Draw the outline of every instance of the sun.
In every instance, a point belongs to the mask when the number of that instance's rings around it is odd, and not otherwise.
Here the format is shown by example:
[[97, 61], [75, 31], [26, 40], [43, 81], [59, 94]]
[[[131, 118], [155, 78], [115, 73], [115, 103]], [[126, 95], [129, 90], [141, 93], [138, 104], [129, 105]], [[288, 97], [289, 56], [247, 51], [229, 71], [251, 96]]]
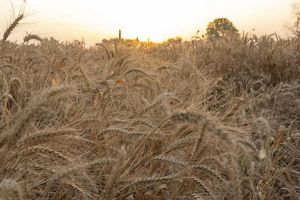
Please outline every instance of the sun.
[[[29, 26], [23, 26], [26, 31], [41, 34], [46, 37], [52, 36], [60, 40], [70, 40], [83, 38], [92, 43], [105, 38], [117, 37], [119, 29], [121, 29], [123, 38], [133, 39], [137, 38], [141, 41], [149, 41], [160, 42], [175, 37], [180, 36], [185, 39], [190, 39], [200, 28], [201, 34], [205, 33], [205, 29], [208, 23], [216, 18], [222, 17], [226, 17], [233, 21], [238, 29], [248, 31], [254, 28], [260, 32], [273, 32], [287, 20], [281, 16], [288, 16], [289, 9], [288, 3], [282, 4], [280, 0], [251, 0], [246, 1], [234, 0], [127, 0], [38, 0], [26, 0], [28, 15], [27, 21]], [[0, 19], [4, 19], [7, 14], [10, 7], [10, 2], [17, 5], [23, 2], [19, 0], [2, 0], [1, 7], [9, 8], [0, 13]], [[274, 6], [274, 12], [267, 10], [273, 8], [269, 6], [271, 1]], [[0, 21], [2, 25], [7, 23], [7, 18], [4, 20]]]
[[108, 1], [90, 1], [82, 2], [81, 7], [84, 3], [84, 7], [89, 14], [85, 15], [88, 19], [85, 20], [95, 25], [96, 23], [108, 32], [115, 33], [120, 29], [122, 30], [122, 35], [126, 38], [139, 38], [139, 40], [148, 40], [159, 42], [171, 37], [174, 37], [191, 28], [187, 28], [187, 24], [193, 24], [187, 21], [191, 17], [189, 13], [182, 10], [184, 6], [175, 1], [163, 0], [165, 1], [155, 0], [150, 1], [130, 0], [123, 1], [113, 0]]
[[[86, 7], [89, 11], [93, 11], [94, 16], [100, 20], [108, 21], [110, 22], [106, 24], [102, 23], [109, 31], [113, 31], [121, 29], [124, 37], [133, 38], [137, 37], [141, 40], [145, 40], [150, 39], [153, 41], [162, 41], [165, 37], [169, 37], [176, 32], [176, 28], [173, 26], [172, 21], [176, 20], [176, 15], [178, 19], [180, 17], [172, 11], [177, 8], [172, 7], [174, 3], [168, 5], [168, 1], [159, 1], [155, 0], [151, 1], [143, 1], [143, 3], [138, 0], [129, 0], [123, 1], [112, 0], [100, 3], [96, 3], [99, 1], [94, 1], [94, 6], [99, 7], [104, 6], [104, 9], [99, 10], [91, 5], [93, 4], [86, 3]], [[170, 12], [166, 12], [166, 8], [168, 8], [169, 6]]]
[[99, 0], [88, 0], [90, 1], [79, 0], [75, 1], [67, 0], [62, 1], [58, 0], [47, 1], [33, 0], [27, 2], [31, 5], [32, 10], [36, 10], [41, 17], [38, 18], [41, 20], [51, 18], [52, 21], [56, 21], [61, 24], [66, 22], [66, 27], [62, 26], [55, 27], [55, 30], [70, 27], [70, 23], [77, 26], [76, 31], [70, 31], [70, 34], [79, 34], [86, 35], [85, 32], [87, 32], [107, 36], [118, 36], [118, 30], [121, 29], [123, 37], [133, 39], [137, 38], [142, 41], [150, 40], [156, 42], [160, 42], [172, 37], [188, 35], [196, 31], [198, 23], [193, 20], [195, 15], [198, 11], [195, 7], [190, 7], [189, 4], [183, 4], [182, 1], [166, 0], [163, 1], [159, 0], [125, 0], [111, 0], [107, 1]]

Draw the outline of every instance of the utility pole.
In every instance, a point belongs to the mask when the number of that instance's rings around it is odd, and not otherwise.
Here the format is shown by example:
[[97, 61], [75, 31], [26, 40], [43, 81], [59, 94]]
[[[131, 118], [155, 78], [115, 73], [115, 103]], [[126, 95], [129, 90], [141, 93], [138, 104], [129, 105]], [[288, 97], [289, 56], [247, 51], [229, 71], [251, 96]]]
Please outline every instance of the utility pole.
[[119, 28], [119, 40], [123, 39], [122, 38], [121, 28], [120, 30]]

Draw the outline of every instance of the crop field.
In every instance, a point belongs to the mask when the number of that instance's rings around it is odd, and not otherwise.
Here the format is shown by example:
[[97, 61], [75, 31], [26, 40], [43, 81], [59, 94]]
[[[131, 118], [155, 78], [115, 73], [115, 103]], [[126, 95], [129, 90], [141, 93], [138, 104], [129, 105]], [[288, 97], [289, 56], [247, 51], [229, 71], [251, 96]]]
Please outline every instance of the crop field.
[[26, 35], [23, 43], [11, 43], [8, 38], [10, 33], [18, 23], [17, 18], [4, 34], [0, 48], [0, 199], [75, 199], [132, 200], [136, 199], [197, 200], [219, 199], [230, 200], [249, 199], [253, 200], [300, 199], [300, 41], [298, 37], [283, 39], [276, 35], [257, 36], [245, 33], [234, 39], [207, 40], [198, 38], [188, 41], [169, 40], [163, 43], [142, 42], [122, 39], [108, 39], [87, 48], [84, 41], [61, 42], [51, 38], [41, 38], [35, 35]]

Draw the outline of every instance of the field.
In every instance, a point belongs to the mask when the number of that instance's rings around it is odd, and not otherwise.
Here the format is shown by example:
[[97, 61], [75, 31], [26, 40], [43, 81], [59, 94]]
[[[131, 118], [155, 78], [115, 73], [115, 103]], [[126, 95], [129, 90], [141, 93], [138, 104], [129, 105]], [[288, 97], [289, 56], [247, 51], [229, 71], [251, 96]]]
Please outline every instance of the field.
[[209, 41], [199, 38], [186, 42], [172, 40], [160, 44], [118, 39], [106, 40], [87, 49], [83, 41], [65, 42], [29, 35], [19, 44], [3, 40], [0, 47], [0, 91], [1, 96], [0, 113], [0, 199], [128, 199], [180, 199], [184, 200], [201, 199], [250, 199], [263, 200], [288, 199], [295, 200], [300, 198], [300, 84], [300, 38], [283, 39], [276, 35], [261, 36], [242, 34], [238, 38]]

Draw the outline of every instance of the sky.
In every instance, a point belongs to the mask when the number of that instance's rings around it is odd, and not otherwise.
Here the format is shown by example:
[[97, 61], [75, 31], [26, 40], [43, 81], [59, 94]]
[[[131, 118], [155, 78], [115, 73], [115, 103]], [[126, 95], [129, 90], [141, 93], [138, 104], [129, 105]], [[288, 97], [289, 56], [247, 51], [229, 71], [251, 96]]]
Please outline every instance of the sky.
[[[21, 25], [11, 36], [10, 40], [18, 40], [22, 39], [26, 32], [45, 37], [53, 36], [60, 40], [67, 40], [71, 41], [75, 39], [80, 40], [84, 38], [88, 43], [99, 42], [104, 38], [117, 37], [119, 28], [121, 29], [123, 38], [138, 38], [142, 40], [162, 41], [172, 37], [180, 36], [187, 40], [194, 36], [198, 29], [203, 34], [208, 23], [216, 18], [223, 17], [228, 17], [240, 31], [252, 32], [253, 28], [257, 34], [271, 34], [276, 32], [283, 36], [287, 33], [285, 25], [292, 22], [291, 5], [296, 0], [26, 0], [25, 11], [25, 19]], [[14, 17], [22, 7], [23, 0], [0, 0], [0, 37]]]

